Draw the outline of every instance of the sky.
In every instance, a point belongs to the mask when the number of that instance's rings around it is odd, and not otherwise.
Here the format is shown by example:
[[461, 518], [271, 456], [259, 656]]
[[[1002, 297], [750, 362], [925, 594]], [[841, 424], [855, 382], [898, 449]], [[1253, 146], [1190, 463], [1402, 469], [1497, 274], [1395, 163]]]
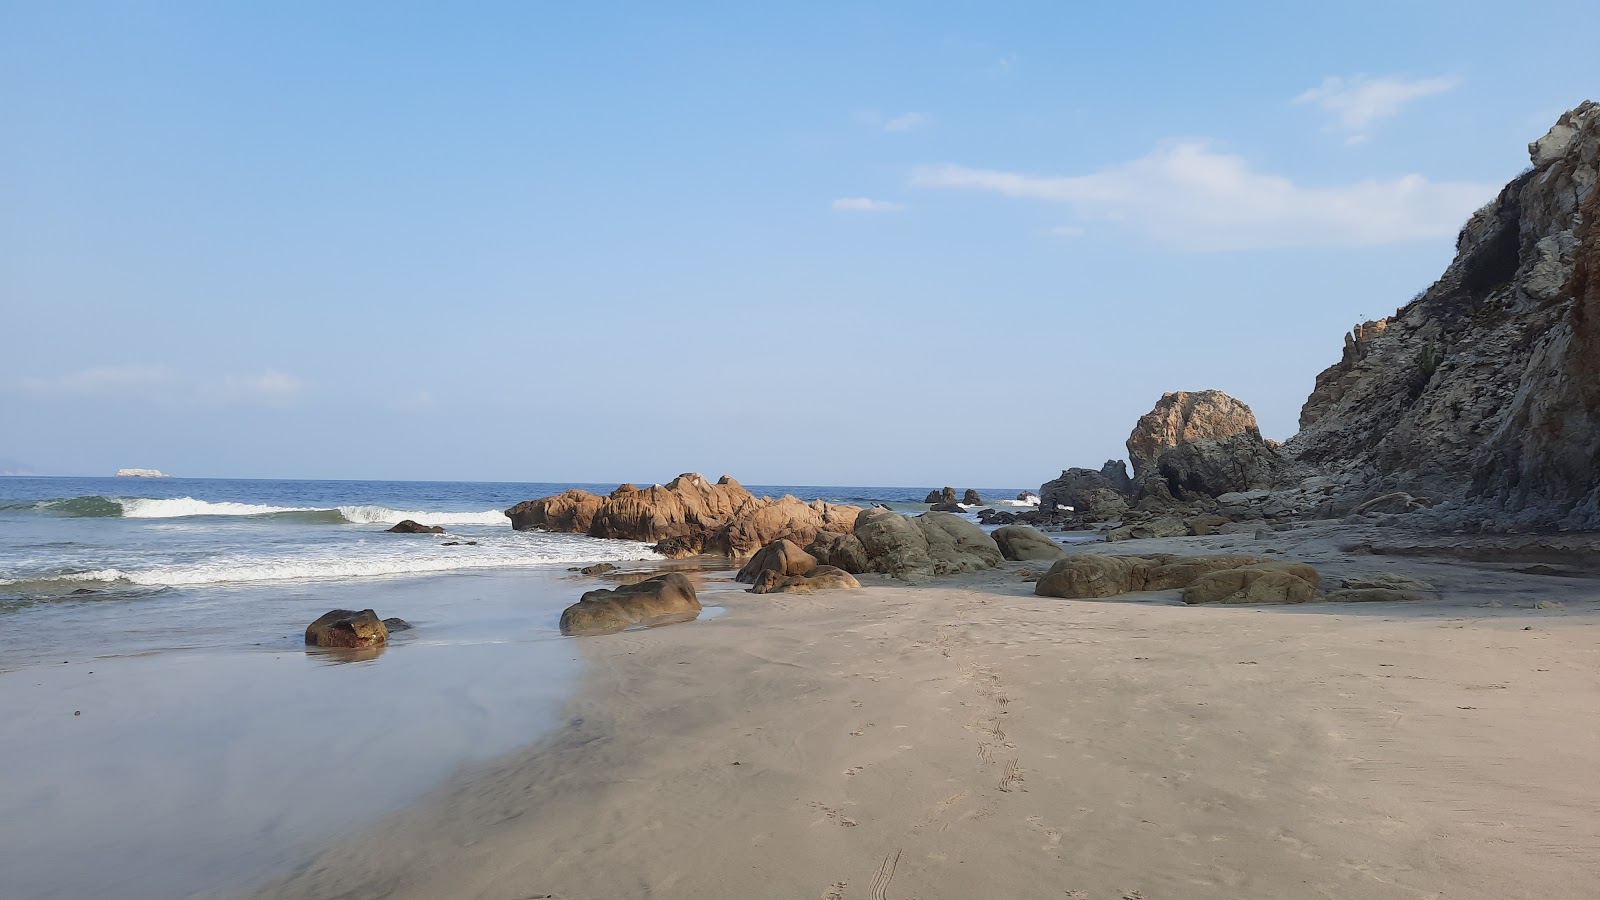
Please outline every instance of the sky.
[[1222, 389], [1252, 405], [1267, 436], [1289, 438], [1316, 373], [1336, 360], [1351, 325], [1391, 313], [1443, 273], [1461, 223], [1528, 164], [1526, 148], [1566, 109], [1600, 95], [1600, 57], [1561, 38], [1600, 20], [1600, 1], [1303, 4], [831, 3], [48, 3], [0, 2], [0, 472], [103, 475], [127, 465], [205, 477], [647, 482], [694, 470], [760, 484], [1036, 486], [1064, 469], [1120, 457], [1131, 425], [1168, 390]]

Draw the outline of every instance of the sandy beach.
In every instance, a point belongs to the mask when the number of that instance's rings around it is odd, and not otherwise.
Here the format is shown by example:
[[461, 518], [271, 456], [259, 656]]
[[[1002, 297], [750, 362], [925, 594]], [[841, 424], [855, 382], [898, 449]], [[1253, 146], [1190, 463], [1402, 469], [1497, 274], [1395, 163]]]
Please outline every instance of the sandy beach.
[[810, 898], [880, 900], [987, 897], [1178, 898], [1580, 898], [1600, 882], [1600, 723], [1600, 581], [1515, 571], [1512, 565], [1347, 555], [1337, 549], [1376, 530], [1323, 526], [1259, 541], [1243, 536], [1128, 542], [1116, 551], [1264, 549], [1315, 563], [1327, 578], [1390, 570], [1429, 579], [1441, 597], [1412, 604], [1185, 607], [1171, 591], [1089, 601], [1034, 597], [1022, 563], [915, 587], [864, 575], [864, 589], [803, 595], [719, 594], [726, 616], [691, 624], [575, 640], [585, 667], [564, 728], [541, 743], [465, 773], [416, 805], [326, 847], [309, 867], [252, 895], [276, 898]]

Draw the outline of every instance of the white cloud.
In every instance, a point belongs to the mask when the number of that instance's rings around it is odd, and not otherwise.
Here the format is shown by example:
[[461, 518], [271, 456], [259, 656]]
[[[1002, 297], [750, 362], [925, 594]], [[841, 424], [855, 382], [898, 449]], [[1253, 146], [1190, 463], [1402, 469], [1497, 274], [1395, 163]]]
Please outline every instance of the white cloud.
[[1044, 176], [950, 165], [918, 167], [912, 174], [912, 185], [927, 188], [966, 188], [1066, 204], [1081, 220], [1119, 223], [1183, 250], [1221, 250], [1294, 246], [1360, 246], [1451, 236], [1477, 207], [1495, 195], [1498, 185], [1453, 182], [1436, 183], [1416, 174], [1324, 187], [1301, 186], [1285, 176], [1254, 171], [1244, 158], [1219, 152], [1203, 141], [1182, 141], [1141, 158], [1094, 173], [1074, 176]]
[[1403, 106], [1411, 101], [1451, 90], [1459, 84], [1459, 79], [1452, 77], [1437, 77], [1412, 80], [1394, 76], [1370, 78], [1361, 74], [1349, 78], [1327, 77], [1320, 86], [1305, 91], [1293, 99], [1296, 104], [1314, 103], [1324, 110], [1337, 116], [1340, 128], [1350, 133], [1347, 143], [1361, 143], [1367, 139], [1366, 131], [1378, 121], [1398, 114]]
[[856, 113], [857, 120], [873, 128], [888, 133], [898, 133], [910, 131], [925, 127], [932, 123], [931, 117], [925, 113], [910, 111], [892, 115], [886, 115], [875, 110], [867, 110]]
[[291, 400], [301, 392], [305, 383], [295, 376], [269, 369], [256, 374], [209, 376], [176, 373], [165, 365], [134, 365], [93, 367], [52, 376], [26, 376], [0, 381], [0, 391], [41, 396], [136, 399], [167, 407], [230, 406], [268, 404], [279, 405]]
[[864, 197], [849, 197], [832, 200], [832, 208], [837, 211], [862, 212], [892, 212], [904, 210], [903, 204], [890, 201], [877, 200]]

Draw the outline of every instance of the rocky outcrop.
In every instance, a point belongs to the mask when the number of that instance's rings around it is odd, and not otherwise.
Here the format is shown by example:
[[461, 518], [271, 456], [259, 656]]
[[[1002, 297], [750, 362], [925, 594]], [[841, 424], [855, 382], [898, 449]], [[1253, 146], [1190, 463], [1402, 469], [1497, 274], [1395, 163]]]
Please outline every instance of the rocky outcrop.
[[1429, 516], [1448, 526], [1600, 528], [1600, 354], [1600, 194], [1594, 190], [1600, 168], [1600, 105], [1588, 101], [1562, 116], [1548, 134], [1528, 147], [1532, 165], [1468, 220], [1458, 236], [1456, 256], [1439, 280], [1390, 317], [1356, 326], [1339, 361], [1319, 375], [1301, 416], [1302, 431], [1282, 447], [1287, 456], [1358, 482], [1360, 499], [1403, 490], [1419, 499], [1450, 500]]
[[1046, 535], [1027, 525], [1011, 524], [997, 529], [990, 535], [999, 548], [1004, 559], [1013, 561], [1028, 560], [1059, 560], [1067, 555], [1064, 548]]
[[784, 576], [773, 570], [766, 570], [750, 589], [751, 593], [761, 594], [774, 593], [794, 593], [809, 594], [821, 590], [853, 589], [862, 586], [851, 574], [839, 568], [828, 566], [818, 566], [800, 575]]
[[924, 498], [924, 503], [935, 504], [955, 504], [958, 502], [956, 493], [953, 487], [946, 486], [940, 490], [930, 491], [928, 495]]
[[781, 539], [767, 545], [752, 556], [736, 575], [735, 580], [742, 583], [756, 584], [766, 572], [776, 572], [780, 578], [805, 574], [819, 565], [818, 559], [786, 539]]
[[[587, 534], [596, 514], [606, 498], [580, 489], [572, 489], [558, 494], [520, 503], [505, 511], [515, 530], [544, 530], [554, 532]], [[632, 484], [621, 487], [632, 489]]]
[[431, 526], [423, 525], [413, 520], [407, 519], [397, 523], [384, 531], [392, 533], [427, 534], [440, 534], [445, 533], [445, 528], [438, 526]]
[[1059, 477], [1042, 485], [1040, 495], [1040, 512], [1053, 513], [1063, 509], [1069, 509], [1084, 517], [1101, 519], [1114, 517], [1126, 511], [1129, 506], [1127, 498], [1132, 489], [1132, 483], [1122, 460], [1109, 460], [1098, 471], [1085, 468], [1071, 468], [1063, 471]]
[[514, 528], [583, 533], [592, 537], [654, 542], [656, 551], [673, 559], [705, 552], [743, 558], [775, 540], [786, 538], [803, 547], [821, 530], [850, 533], [859, 507], [816, 500], [807, 502], [788, 495], [778, 498], [756, 497], [727, 475], [713, 483], [696, 473], [686, 473], [665, 484], [642, 489], [625, 483], [604, 498], [578, 489], [516, 505], [507, 511]]
[[305, 643], [309, 646], [329, 648], [364, 649], [377, 647], [387, 642], [389, 631], [384, 621], [380, 620], [373, 609], [357, 611], [337, 609], [324, 614], [309, 625], [305, 632]]
[[1137, 422], [1126, 443], [1136, 482], [1163, 481], [1173, 498], [1215, 497], [1221, 494], [1272, 485], [1281, 464], [1277, 451], [1262, 438], [1255, 416], [1246, 404], [1218, 390], [1169, 392]]
[[923, 581], [942, 575], [980, 570], [996, 566], [1003, 560], [999, 548], [993, 539], [975, 524], [953, 514], [932, 512], [913, 518], [880, 507], [864, 511], [856, 519], [854, 532], [865, 552], [869, 571], [883, 573], [906, 581]]
[[974, 488], [968, 488], [964, 493], [961, 502], [965, 506], [980, 506], [984, 504], [984, 500]]
[[701, 608], [692, 583], [687, 577], [679, 573], [669, 573], [609, 590], [595, 590], [584, 593], [578, 602], [566, 608], [560, 617], [560, 631], [567, 635], [591, 635], [615, 633], [635, 625], [647, 626], [690, 620], [697, 617]]

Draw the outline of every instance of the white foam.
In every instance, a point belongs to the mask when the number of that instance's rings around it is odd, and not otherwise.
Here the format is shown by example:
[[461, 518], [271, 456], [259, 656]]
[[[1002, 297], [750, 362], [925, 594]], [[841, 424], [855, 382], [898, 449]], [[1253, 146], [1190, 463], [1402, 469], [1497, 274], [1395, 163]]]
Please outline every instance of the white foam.
[[338, 506], [338, 511], [347, 521], [357, 524], [393, 524], [409, 519], [424, 525], [509, 525], [510, 521], [501, 510], [469, 511], [419, 511], [395, 510], [379, 505]]
[[121, 498], [115, 500], [123, 507], [123, 518], [174, 518], [196, 516], [252, 516], [288, 512], [307, 512], [318, 511], [313, 507], [286, 507], [228, 502], [214, 502], [199, 500], [189, 497], [167, 499]]

